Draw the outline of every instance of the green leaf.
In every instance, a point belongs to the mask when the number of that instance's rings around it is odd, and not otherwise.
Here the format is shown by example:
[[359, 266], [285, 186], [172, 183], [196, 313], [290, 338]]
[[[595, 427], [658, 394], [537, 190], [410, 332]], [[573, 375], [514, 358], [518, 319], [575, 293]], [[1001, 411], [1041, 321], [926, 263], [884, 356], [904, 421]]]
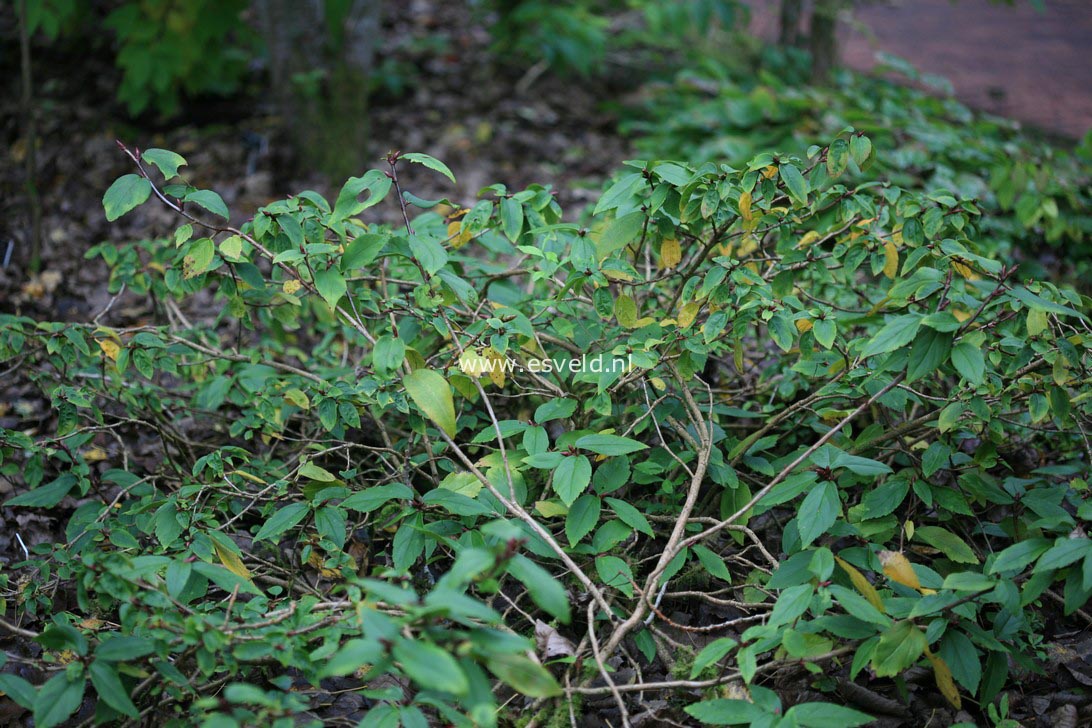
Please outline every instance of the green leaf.
[[647, 449], [647, 445], [631, 439], [609, 434], [591, 434], [577, 439], [575, 446], [579, 448], [589, 450], [598, 454], [608, 456], [623, 455]]
[[517, 554], [508, 563], [507, 571], [524, 585], [535, 604], [566, 625], [571, 621], [570, 604], [568, 595], [562, 584], [546, 570], [522, 554]]
[[230, 216], [229, 210], [219, 194], [210, 190], [196, 190], [187, 194], [183, 199], [186, 202], [190, 202], [194, 203], [208, 211], [227, 220]]
[[465, 696], [469, 691], [469, 682], [462, 668], [451, 654], [443, 649], [420, 638], [398, 640], [393, 646], [392, 655], [404, 672], [423, 689], [451, 693], [458, 696]]
[[845, 468], [858, 475], [869, 476], [875, 476], [890, 473], [892, 472], [892, 468], [886, 464], [872, 459], [859, 456], [851, 455], [845, 452], [839, 452], [835, 458], [831, 461], [830, 467], [835, 468]]
[[939, 441], [931, 443], [922, 456], [922, 474], [928, 478], [940, 470], [949, 468], [951, 464], [951, 457], [952, 453], [950, 447], [944, 443]]
[[984, 591], [994, 588], [997, 582], [990, 577], [977, 572], [958, 572], [947, 575], [943, 581], [942, 588], [957, 591], [969, 591], [973, 592]]
[[873, 148], [870, 139], [865, 136], [854, 135], [850, 138], [849, 147], [850, 153], [856, 163], [861, 169], [865, 169], [866, 163], [872, 155]]
[[629, 244], [638, 237], [643, 229], [647, 218], [644, 212], [636, 211], [616, 219], [606, 228], [596, 245], [597, 257], [601, 260]]
[[795, 327], [787, 315], [779, 311], [770, 319], [767, 325], [770, 336], [774, 342], [782, 351], [787, 352], [792, 349]]
[[183, 259], [183, 278], [187, 280], [207, 272], [212, 266], [216, 251], [214, 242], [209, 238], [202, 238], [191, 243], [186, 254]]
[[809, 492], [800, 507], [799, 515], [796, 520], [801, 542], [801, 548], [805, 548], [826, 531], [834, 524], [841, 511], [841, 505], [836, 486], [829, 481], [823, 481]]
[[1073, 563], [1088, 554], [1092, 554], [1092, 540], [1085, 538], [1062, 538], [1040, 558], [1033, 569], [1033, 573], [1040, 573], [1065, 567]]
[[91, 681], [100, 698], [113, 709], [131, 718], [139, 717], [139, 711], [133, 703], [128, 692], [123, 685], [115, 667], [109, 663], [101, 660], [94, 660], [89, 667], [89, 673]]
[[523, 205], [514, 198], [504, 198], [499, 203], [502, 228], [504, 234], [512, 243], [516, 242], [522, 230], [524, 219]]
[[758, 706], [746, 700], [736, 699], [715, 699], [698, 702], [684, 707], [684, 711], [692, 717], [705, 724], [714, 725], [748, 725], [765, 717], [767, 713]]
[[853, 591], [837, 585], [830, 585], [829, 590], [848, 614], [863, 621], [878, 625], [885, 628], [891, 626], [891, 619], [879, 610], [865, 598]]
[[373, 349], [372, 361], [374, 366], [381, 371], [392, 372], [400, 368], [405, 358], [406, 350], [405, 344], [401, 338], [397, 338], [387, 335], [383, 335], [377, 339]]
[[350, 496], [340, 503], [342, 507], [362, 513], [369, 513], [379, 508], [392, 500], [411, 500], [414, 496], [413, 491], [407, 486], [401, 483], [391, 483], [382, 485], [369, 487]]
[[906, 382], [910, 383], [933, 372], [947, 359], [952, 347], [952, 335], [948, 333], [943, 333], [927, 327], [914, 341], [909, 357]]
[[705, 570], [711, 575], [728, 583], [732, 583], [732, 579], [731, 574], [725, 563], [723, 558], [705, 546], [695, 545], [692, 549]]
[[128, 174], [119, 178], [108, 188], [103, 198], [103, 207], [108, 221], [114, 221], [146, 201], [152, 193], [152, 185], [147, 179], [135, 174]]
[[816, 320], [813, 325], [812, 332], [817, 342], [827, 349], [831, 349], [836, 337], [836, 323], [832, 318], [829, 317]]
[[793, 164], [785, 163], [779, 166], [779, 173], [786, 186], [789, 195], [800, 205], [807, 205], [810, 186], [807, 181]]
[[416, 234], [409, 237], [409, 246], [414, 257], [421, 265], [429, 275], [435, 274], [447, 264], [449, 258], [447, 253], [439, 241], [432, 238]]
[[317, 465], [312, 461], [303, 462], [298, 471], [299, 476], [313, 481], [331, 483], [337, 481], [337, 477], [332, 473], [325, 469]]
[[902, 232], [902, 238], [905, 243], [912, 247], [920, 247], [924, 242], [924, 230], [920, 221], [916, 218], [909, 218], [904, 221]]
[[456, 416], [451, 388], [446, 379], [437, 372], [429, 369], [418, 369], [403, 377], [403, 383], [410, 397], [429, 419], [452, 438], [457, 432]]
[[705, 646], [698, 654], [695, 658], [691, 668], [690, 679], [693, 680], [707, 668], [717, 662], [724, 657], [737, 646], [737, 642], [730, 638], [719, 638]]
[[62, 723], [82, 705], [85, 686], [84, 678], [80, 677], [73, 679], [64, 671], [53, 676], [41, 687], [35, 699], [33, 713], [35, 727], [40, 728], [52, 728]]
[[984, 381], [985, 367], [985, 361], [984, 356], [980, 348], [967, 342], [961, 342], [953, 347], [951, 354], [952, 363], [958, 373], [973, 384], [980, 384]]
[[170, 180], [177, 176], [179, 167], [187, 165], [186, 160], [180, 155], [172, 151], [156, 148], [152, 148], [144, 151], [141, 157], [143, 161], [155, 165], [163, 175], [166, 180]]
[[881, 635], [873, 653], [871, 664], [877, 676], [884, 677], [894, 677], [917, 662], [927, 646], [926, 635], [910, 621], [904, 620], [898, 622]]
[[347, 246], [341, 260], [341, 268], [343, 272], [349, 272], [369, 265], [376, 259], [389, 239], [386, 235], [371, 233], [366, 233], [358, 236]]
[[943, 552], [948, 558], [955, 562], [972, 564], [980, 562], [972, 549], [963, 539], [947, 530], [936, 526], [920, 526], [914, 529], [914, 538], [919, 539]]
[[913, 341], [918, 332], [923, 316], [919, 314], [907, 314], [890, 319], [867, 344], [861, 352], [861, 357], [868, 357], [893, 351]]
[[786, 712], [783, 720], [789, 725], [799, 726], [803, 728], [853, 728], [873, 722], [873, 717], [859, 711], [830, 703], [814, 702], [806, 702], [792, 707]]
[[650, 524], [644, 515], [636, 508], [627, 502], [614, 498], [606, 498], [605, 500], [623, 522], [632, 528], [649, 536], [654, 536], [654, 532]]
[[778, 626], [792, 622], [803, 614], [809, 606], [815, 589], [810, 583], [795, 586], [784, 589], [779, 596], [766, 622], [767, 626]]
[[21, 494], [5, 502], [3, 506], [18, 506], [48, 508], [55, 506], [63, 500], [77, 483], [76, 477], [70, 473], [66, 473], [48, 484]]
[[[360, 177], [350, 177], [340, 191], [330, 218], [330, 223], [336, 223], [355, 216], [380, 202], [385, 198], [392, 186], [392, 179], [382, 171], [372, 169]], [[370, 193], [368, 199], [362, 202], [358, 200], [359, 195], [366, 190]]]
[[309, 506], [304, 503], [294, 503], [280, 509], [263, 524], [254, 538], [255, 543], [263, 540], [276, 538], [298, 524], [309, 513]]
[[336, 266], [315, 272], [315, 286], [318, 292], [332, 309], [336, 307], [339, 300], [345, 295], [347, 288], [344, 276]]
[[606, 585], [617, 589], [629, 597], [633, 597], [633, 581], [631, 567], [622, 559], [615, 556], [599, 556], [595, 562], [597, 572], [602, 582]]
[[488, 669], [504, 682], [522, 694], [534, 698], [547, 698], [560, 695], [564, 692], [552, 675], [544, 666], [522, 655], [507, 653], [491, 657], [486, 662]]
[[577, 401], [573, 399], [568, 399], [554, 398], [539, 406], [534, 413], [534, 422], [539, 425], [558, 419], [565, 419], [570, 417], [575, 413], [577, 406]]
[[1020, 572], [1051, 547], [1052, 542], [1044, 538], [1032, 538], [1013, 544], [996, 555], [988, 571], [992, 574], [1002, 572]]
[[559, 495], [566, 506], [571, 506], [590, 484], [592, 470], [591, 463], [585, 455], [575, 455], [564, 457], [554, 472], [552, 482], [554, 491]]
[[977, 651], [971, 640], [963, 633], [954, 629], [948, 629], [945, 633], [939, 652], [940, 657], [947, 663], [955, 680], [957, 681], [972, 694], [976, 693], [981, 680], [982, 670], [981, 662]]
[[566, 519], [565, 530], [570, 546], [574, 546], [586, 536], [597, 524], [601, 510], [601, 501], [595, 496], [588, 493], [578, 498], [571, 506]]
[[95, 656], [98, 660], [117, 661], [123, 661], [136, 659], [152, 653], [155, 645], [149, 640], [138, 636], [115, 634], [104, 637], [103, 641], [99, 644], [95, 651]]
[[405, 159], [414, 163], [420, 164], [430, 169], [440, 173], [449, 179], [452, 183], [456, 183], [456, 179], [450, 169], [442, 162], [429, 155], [421, 153], [407, 153], [401, 155], [400, 159]]
[[848, 164], [849, 158], [849, 146], [848, 142], [840, 138], [835, 140], [829, 145], [826, 163], [828, 174], [834, 179], [844, 172]]
[[0, 673], [0, 690], [16, 703], [27, 710], [32, 710], [34, 705], [36, 694], [34, 686], [24, 679], [16, 675], [9, 673]]
[[1085, 317], [1076, 310], [1048, 300], [1032, 292], [1023, 286], [1016, 286], [1008, 293], [1013, 297], [1025, 304], [1030, 309], [1042, 311], [1064, 316], [1072, 316], [1083, 318]]

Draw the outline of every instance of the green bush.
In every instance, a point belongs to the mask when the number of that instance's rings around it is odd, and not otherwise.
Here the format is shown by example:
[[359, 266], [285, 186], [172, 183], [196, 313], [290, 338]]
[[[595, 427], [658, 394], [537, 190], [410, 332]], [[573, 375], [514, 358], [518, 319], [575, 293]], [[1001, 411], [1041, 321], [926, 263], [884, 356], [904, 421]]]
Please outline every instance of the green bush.
[[[220, 196], [184, 183], [181, 156], [160, 149], [130, 154], [138, 169], [110, 186], [103, 203], [111, 221], [144, 204], [167, 204], [182, 223], [173, 238], [94, 248], [112, 268], [110, 288], [148, 296], [161, 318], [121, 327], [0, 317], [0, 360], [53, 404], [44, 426], [0, 431], [0, 472], [17, 486], [6, 507], [70, 513], [64, 540], [36, 547], [2, 574], [6, 609], [42, 647], [43, 685], [2, 673], [0, 687], [44, 728], [64, 721], [93, 689], [100, 720], [149, 714], [174, 725], [317, 724], [320, 680], [354, 676], [372, 703], [365, 725], [489, 725], [581, 715], [586, 697], [614, 697], [618, 712], [636, 711], [638, 691], [665, 696], [673, 721], [766, 725], [860, 725], [871, 719], [833, 694], [836, 674], [877, 685], [924, 664], [952, 706], [1004, 712], [1012, 664], [1034, 671], [1043, 661], [1042, 623], [1082, 607], [1092, 592], [1092, 544], [1077, 523], [1092, 516], [1087, 497], [1090, 342], [1086, 299], [1046, 283], [1019, 283], [981, 240], [980, 207], [948, 191], [908, 191], [870, 173], [891, 168], [864, 134], [848, 129], [804, 157], [763, 152], [737, 165], [634, 160], [604, 193], [586, 226], [566, 222], [550, 188], [489, 187], [469, 211], [414, 196], [397, 179], [408, 163], [454, 178], [428, 155], [393, 153], [385, 167], [348, 180], [333, 204], [312, 191], [268, 205], [236, 229]], [[671, 612], [723, 592], [743, 617], [703, 629], [719, 637], [694, 656], [670, 648]], [[787, 661], [808, 668], [813, 689], [830, 695], [785, 709], [767, 677]], [[403, 206], [404, 225], [367, 223], [368, 210], [390, 196]], [[219, 302], [209, 317], [189, 321], [178, 303], [198, 297]], [[575, 359], [585, 366], [545, 371], [546, 361]]]
[[743, 73], [712, 62], [681, 72], [674, 81], [651, 86], [646, 103], [623, 128], [642, 137], [637, 144], [645, 153], [696, 159], [742, 159], [772, 147], [802, 153], [851, 126], [868, 134], [877, 148], [877, 176], [901, 186], [931, 191], [946, 190], [974, 200], [984, 212], [979, 243], [1008, 259], [1022, 252], [1024, 272], [1043, 277], [1039, 259], [1049, 249], [1066, 262], [1066, 273], [1075, 279], [1084, 278], [1092, 250], [1092, 156], [1088, 152], [1089, 136], [1077, 152], [1049, 143], [1021, 129], [1017, 122], [974, 112], [951, 97], [947, 81], [918, 73], [908, 63], [887, 55], [877, 72], [898, 75], [909, 82], [932, 87], [934, 95], [878, 77], [842, 71], [831, 88], [799, 86], [804, 72], [779, 50], [767, 49], [760, 73]]

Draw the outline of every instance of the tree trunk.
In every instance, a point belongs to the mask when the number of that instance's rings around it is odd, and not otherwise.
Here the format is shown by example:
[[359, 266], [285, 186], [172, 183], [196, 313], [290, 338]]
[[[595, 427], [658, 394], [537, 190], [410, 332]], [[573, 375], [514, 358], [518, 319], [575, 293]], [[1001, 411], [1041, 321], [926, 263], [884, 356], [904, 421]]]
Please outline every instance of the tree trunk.
[[268, 51], [273, 96], [286, 138], [291, 147], [290, 164], [297, 170], [320, 171], [338, 178], [362, 173], [369, 157], [368, 143], [367, 103], [380, 27], [381, 0], [257, 0], [258, 16]]
[[812, 83], [825, 84], [830, 80], [831, 71], [838, 63], [837, 30], [837, 22], [842, 0], [815, 0], [815, 6], [811, 17], [810, 40], [810, 48], [812, 59]]
[[779, 24], [779, 45], [786, 47], [796, 46], [800, 41], [800, 20], [802, 12], [802, 0], [782, 0], [780, 7]]

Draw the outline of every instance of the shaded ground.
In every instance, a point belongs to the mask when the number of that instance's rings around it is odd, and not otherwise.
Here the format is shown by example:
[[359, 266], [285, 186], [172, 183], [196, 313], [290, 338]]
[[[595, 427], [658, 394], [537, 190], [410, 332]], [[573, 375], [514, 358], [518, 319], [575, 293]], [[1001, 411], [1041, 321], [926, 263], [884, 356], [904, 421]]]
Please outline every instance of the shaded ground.
[[[877, 50], [905, 58], [922, 71], [942, 75], [951, 81], [957, 97], [969, 106], [1016, 119], [1050, 132], [1078, 139], [1092, 127], [1092, 3], [1087, 0], [1046, 0], [1044, 11], [1036, 10], [1029, 0], [1017, 0], [1011, 8], [988, 0], [889, 0], [867, 4], [855, 11], [851, 25], [842, 29], [844, 62], [858, 71], [874, 67]], [[752, 27], [765, 39], [776, 36], [776, 4], [767, 0], [747, 0], [754, 12]]]

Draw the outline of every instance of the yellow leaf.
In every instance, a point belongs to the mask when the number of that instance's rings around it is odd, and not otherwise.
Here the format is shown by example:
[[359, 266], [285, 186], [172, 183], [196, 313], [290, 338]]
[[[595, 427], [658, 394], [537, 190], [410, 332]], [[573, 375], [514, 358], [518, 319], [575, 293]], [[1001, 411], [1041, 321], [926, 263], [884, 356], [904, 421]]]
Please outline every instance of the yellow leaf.
[[798, 319], [795, 321], [795, 325], [799, 333], [805, 333], [809, 331], [813, 328], [813, 324], [810, 320], [806, 319]]
[[932, 664], [936, 683], [940, 692], [955, 709], [961, 709], [961, 697], [953, 679], [951, 669], [943, 658], [931, 652], [927, 646], [925, 654]]
[[103, 340], [98, 340], [98, 344], [105, 356], [112, 361], [116, 361], [121, 348], [116, 342], [110, 339], [105, 339]]
[[664, 391], [666, 388], [666, 384], [662, 378], [656, 377], [651, 377], [649, 380], [652, 385], [656, 390], [660, 391]]
[[907, 520], [904, 524], [904, 531], [906, 535], [907, 540], [912, 540], [915, 532], [915, 526], [912, 520]]
[[483, 356], [490, 360], [491, 364], [487, 371], [488, 376], [494, 385], [499, 388], [503, 387], [505, 383], [505, 367], [506, 359], [501, 354], [491, 347], [486, 347], [483, 351]]
[[299, 280], [295, 279], [285, 280], [282, 286], [283, 292], [290, 295], [294, 294], [300, 290], [302, 286]]
[[883, 269], [883, 274], [890, 279], [894, 279], [898, 273], [899, 257], [897, 247], [893, 242], [888, 241], [884, 246], [885, 263]]
[[568, 509], [563, 503], [558, 500], [541, 500], [536, 502], [535, 510], [543, 516], [548, 518], [566, 515], [568, 513]]
[[627, 328], [636, 328], [638, 321], [638, 311], [635, 301], [628, 294], [622, 294], [615, 300], [614, 312], [619, 324]]
[[475, 379], [479, 378], [487, 370], [489, 365], [486, 361], [485, 357], [475, 349], [468, 347], [461, 354], [458, 361], [458, 366], [463, 373]]
[[472, 232], [463, 226], [461, 222], [456, 221], [449, 224], [447, 230], [448, 236], [452, 241], [452, 248], [458, 249], [466, 245], [473, 237]]
[[774, 165], [769, 165], [763, 169], [763, 176], [767, 179], [771, 179], [778, 174], [778, 167]]
[[921, 590], [921, 584], [910, 562], [902, 553], [883, 550], [878, 555], [884, 572], [891, 580], [914, 589]]
[[675, 267], [681, 262], [681, 249], [679, 241], [675, 237], [661, 241], [660, 257], [661, 267], [665, 269], [670, 269]]
[[690, 302], [683, 306], [678, 315], [678, 323], [679, 327], [684, 329], [688, 328], [693, 324], [701, 307], [695, 302]]
[[818, 240], [819, 240], [820, 236], [818, 232], [813, 230], [810, 230], [801, 238], [797, 245], [797, 248], [804, 248], [809, 246]]
[[876, 590], [862, 573], [853, 566], [839, 557], [835, 557], [836, 561], [847, 574], [856, 590], [873, 606], [882, 613], [885, 611], [882, 599]]
[[964, 278], [970, 280], [977, 280], [980, 276], [976, 275], [968, 264], [958, 258], [953, 257], [950, 261], [953, 268]]
[[607, 269], [601, 272], [609, 279], [619, 281], [628, 282], [634, 280], [634, 276], [624, 271], [612, 269]]
[[968, 311], [961, 309], [952, 307], [954, 308], [949, 309], [950, 313], [961, 323], [966, 321], [970, 318], [972, 314]]
[[241, 470], [234, 470], [227, 473], [231, 475], [236, 475], [256, 484], [266, 486], [269, 484], [261, 478], [248, 472]]
[[1045, 311], [1037, 309], [1032, 309], [1028, 311], [1026, 324], [1028, 335], [1034, 337], [1048, 329], [1048, 317]]
[[290, 403], [304, 410], [309, 410], [310, 406], [309, 396], [301, 390], [297, 388], [288, 389], [284, 394], [284, 399]]
[[225, 568], [244, 579], [253, 583], [252, 577], [248, 569], [239, 557], [231, 551], [222, 546], [217, 542], [213, 540], [213, 545], [218, 557]]
[[90, 462], [98, 462], [106, 460], [108, 457], [107, 453], [100, 447], [95, 446], [82, 453], [85, 461]]
[[746, 222], [749, 222], [752, 218], [752, 196], [750, 192], [744, 190], [740, 196], [738, 208], [742, 219]]
[[748, 234], [741, 239], [734, 257], [743, 258], [756, 250], [759, 246], [759, 240], [753, 235]]

